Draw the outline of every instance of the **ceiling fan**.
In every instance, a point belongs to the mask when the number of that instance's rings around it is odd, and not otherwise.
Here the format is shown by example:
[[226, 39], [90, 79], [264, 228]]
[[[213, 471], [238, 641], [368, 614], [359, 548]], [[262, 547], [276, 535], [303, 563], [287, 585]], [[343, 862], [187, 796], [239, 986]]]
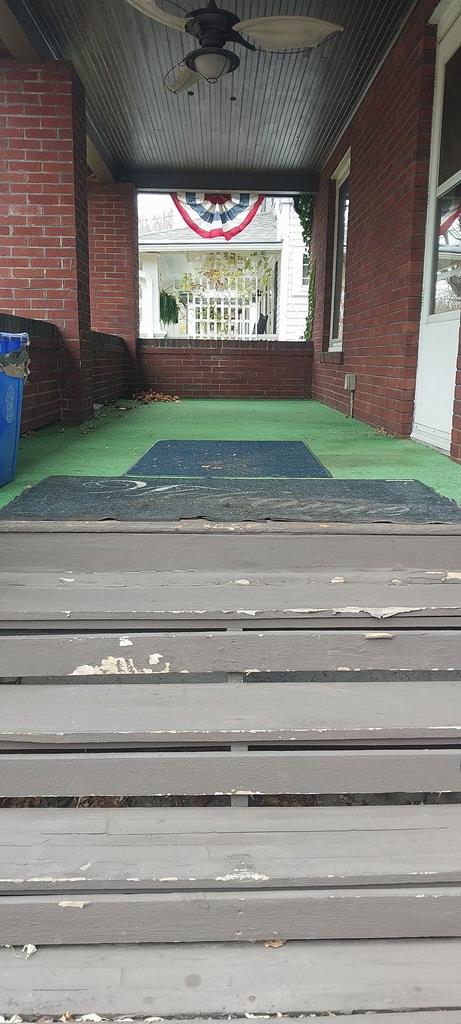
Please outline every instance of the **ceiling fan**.
[[250, 50], [260, 49], [269, 52], [280, 52], [306, 49], [317, 46], [332, 34], [343, 30], [341, 26], [319, 19], [303, 16], [283, 16], [263, 17], [242, 21], [232, 12], [218, 8], [215, 0], [209, 0], [207, 7], [196, 9], [181, 17], [170, 13], [158, 6], [156, 0], [127, 0], [131, 5], [144, 14], [166, 26], [189, 34], [199, 41], [200, 46], [187, 54], [177, 67], [180, 71], [170, 85], [165, 83], [167, 88], [175, 94], [191, 89], [201, 78], [214, 85], [225, 75], [237, 69], [241, 60], [234, 51], [226, 48], [226, 43], [236, 43]]

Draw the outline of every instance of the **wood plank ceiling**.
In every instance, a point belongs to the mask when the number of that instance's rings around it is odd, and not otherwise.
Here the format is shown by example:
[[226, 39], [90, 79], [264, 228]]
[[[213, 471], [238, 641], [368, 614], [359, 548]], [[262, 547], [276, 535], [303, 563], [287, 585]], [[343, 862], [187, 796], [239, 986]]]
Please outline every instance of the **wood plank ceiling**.
[[[220, 188], [234, 182], [268, 191], [296, 191], [305, 188], [310, 173], [319, 171], [398, 29], [415, 0], [230, 0], [228, 5], [241, 19], [267, 15], [306, 14], [342, 24], [345, 32], [332, 37], [321, 48], [298, 54], [267, 54], [236, 48], [242, 63], [237, 72], [213, 87], [201, 82], [193, 96], [168, 94], [163, 85], [164, 76], [195, 44], [192, 37], [155, 23], [130, 7], [125, 0], [8, 0], [9, 5], [42, 56], [72, 61], [86, 88], [89, 132], [109, 166], [119, 180], [136, 180], [140, 186]], [[166, 10], [179, 13], [169, 0], [161, 0]], [[192, 0], [180, 0], [188, 10], [198, 5]]]

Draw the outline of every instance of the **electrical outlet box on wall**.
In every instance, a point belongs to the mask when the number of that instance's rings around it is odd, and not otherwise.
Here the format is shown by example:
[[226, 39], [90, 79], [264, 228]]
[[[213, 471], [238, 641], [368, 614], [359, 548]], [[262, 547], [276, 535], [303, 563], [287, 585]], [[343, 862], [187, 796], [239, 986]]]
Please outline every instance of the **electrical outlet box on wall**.
[[354, 373], [346, 373], [344, 381], [344, 389], [349, 392], [354, 392], [356, 389], [356, 379], [357, 375]]

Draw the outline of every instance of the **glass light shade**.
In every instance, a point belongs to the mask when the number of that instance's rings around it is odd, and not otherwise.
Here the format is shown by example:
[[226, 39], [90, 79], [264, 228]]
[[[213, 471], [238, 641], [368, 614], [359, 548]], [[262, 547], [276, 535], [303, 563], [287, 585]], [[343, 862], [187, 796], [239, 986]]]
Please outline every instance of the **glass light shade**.
[[207, 53], [199, 54], [195, 59], [195, 68], [198, 73], [211, 84], [216, 83], [222, 76], [228, 72], [230, 65], [230, 60], [224, 51], [221, 53]]

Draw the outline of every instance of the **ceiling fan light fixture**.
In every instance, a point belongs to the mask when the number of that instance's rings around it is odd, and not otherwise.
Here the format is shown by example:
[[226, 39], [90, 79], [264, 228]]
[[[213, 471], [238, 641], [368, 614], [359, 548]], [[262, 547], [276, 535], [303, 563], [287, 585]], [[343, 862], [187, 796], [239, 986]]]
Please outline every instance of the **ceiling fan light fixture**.
[[198, 74], [210, 84], [215, 84], [226, 74], [236, 69], [239, 65], [240, 61], [236, 54], [232, 51], [219, 47], [202, 47], [192, 52], [185, 57], [185, 62], [187, 66]]

